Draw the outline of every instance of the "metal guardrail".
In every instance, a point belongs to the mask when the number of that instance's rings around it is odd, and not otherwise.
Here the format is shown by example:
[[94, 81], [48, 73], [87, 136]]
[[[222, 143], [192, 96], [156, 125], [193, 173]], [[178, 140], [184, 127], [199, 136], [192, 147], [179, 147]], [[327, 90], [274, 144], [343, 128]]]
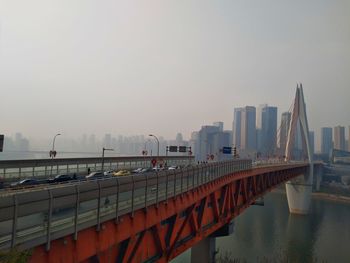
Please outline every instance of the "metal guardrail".
[[[0, 160], [0, 179], [7, 181], [17, 180], [27, 178], [45, 178], [52, 177], [58, 174], [64, 173], [73, 174], [73, 173], [80, 174], [87, 174], [89, 169], [90, 172], [97, 171], [102, 169], [102, 158], [92, 157], [94, 158], [72, 158], [50, 159], [5, 160]], [[133, 157], [104, 157], [104, 169], [132, 169], [142, 167], [149, 167], [151, 164], [151, 160], [158, 157], [152, 156], [137, 156]], [[169, 166], [174, 165], [185, 165], [194, 162], [194, 156], [159, 156], [158, 159], [161, 160]]]
[[46, 243], [46, 248], [50, 250], [50, 241], [71, 234], [77, 239], [79, 231], [88, 227], [96, 226], [96, 230], [100, 231], [101, 223], [113, 219], [118, 222], [120, 216], [129, 213], [132, 217], [136, 210], [142, 208], [147, 209], [147, 207], [188, 191], [225, 175], [252, 168], [252, 160], [232, 160], [208, 164], [202, 164], [191, 167], [174, 170], [162, 171], [138, 175], [112, 178], [100, 180], [80, 182], [59, 187], [51, 186], [21, 193], [9, 192], [5, 195], [0, 196], [0, 250], [5, 250], [15, 247], [22, 249], [34, 247]]

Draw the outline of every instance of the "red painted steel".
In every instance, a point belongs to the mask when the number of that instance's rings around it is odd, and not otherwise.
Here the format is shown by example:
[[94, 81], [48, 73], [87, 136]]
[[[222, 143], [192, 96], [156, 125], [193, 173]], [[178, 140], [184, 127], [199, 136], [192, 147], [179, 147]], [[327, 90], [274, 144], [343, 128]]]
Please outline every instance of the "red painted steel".
[[259, 168], [227, 175], [168, 200], [147, 208], [135, 211], [134, 216], [128, 215], [121, 216], [118, 223], [113, 220], [103, 223], [99, 232], [95, 226], [78, 232], [78, 238], [75, 242], [73, 235], [52, 241], [50, 250], [46, 252], [45, 245], [34, 248], [30, 261], [34, 263], [49, 262], [102, 262], [143, 262], [148, 261], [167, 262], [194, 245], [201, 240], [231, 221], [235, 217], [241, 213], [257, 199], [278, 185], [308, 171], [306, 165], [292, 165], [290, 166], [279, 166]]

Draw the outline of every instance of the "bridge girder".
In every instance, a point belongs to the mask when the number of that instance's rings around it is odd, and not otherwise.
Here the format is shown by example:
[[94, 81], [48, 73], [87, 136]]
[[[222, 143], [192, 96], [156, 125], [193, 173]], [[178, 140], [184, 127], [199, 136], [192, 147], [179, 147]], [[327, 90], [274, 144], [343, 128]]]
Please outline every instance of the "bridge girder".
[[102, 223], [100, 231], [96, 231], [96, 227], [92, 227], [79, 231], [77, 240], [71, 235], [52, 241], [48, 252], [44, 245], [35, 248], [29, 262], [37, 263], [44, 262], [98, 262], [145, 262], [150, 261], [167, 262], [228, 223], [235, 217], [241, 213], [257, 199], [279, 184], [306, 172], [306, 166], [292, 167], [281, 166], [281, 169], [269, 167], [243, 171], [227, 175], [163, 202], [148, 207], [120, 217], [118, 221], [112, 220]]

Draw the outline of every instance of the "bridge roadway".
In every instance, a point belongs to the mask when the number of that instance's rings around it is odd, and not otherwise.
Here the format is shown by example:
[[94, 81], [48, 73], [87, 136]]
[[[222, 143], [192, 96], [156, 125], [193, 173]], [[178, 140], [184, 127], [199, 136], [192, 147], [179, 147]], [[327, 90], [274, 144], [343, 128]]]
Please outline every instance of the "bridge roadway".
[[[46, 179], [49, 177], [53, 177], [58, 174], [86, 174], [89, 168], [90, 172], [102, 170], [102, 158], [95, 157], [91, 158], [74, 158], [40, 159], [14, 160], [0, 160], [0, 178], [6, 182], [14, 181], [26, 178]], [[149, 167], [152, 159], [156, 158], [167, 164], [168, 166], [177, 165], [183, 166], [194, 162], [194, 156], [159, 156], [158, 158], [154, 156], [128, 156], [126, 157], [104, 157], [103, 160], [105, 170], [112, 169], [135, 169], [141, 167]]]
[[[139, 232], [130, 225], [119, 230], [120, 235], [116, 254], [120, 261], [141, 261], [165, 259], [167, 261], [183, 251], [186, 240], [191, 240], [190, 236], [185, 237], [178, 235], [171, 234], [175, 227], [176, 218], [183, 218], [183, 221], [191, 221], [197, 232], [205, 228], [212, 232], [234, 216], [237, 212], [228, 213], [225, 207], [232, 209], [236, 206], [240, 206], [239, 213], [272, 187], [280, 183], [303, 173], [307, 167], [306, 163], [280, 164], [270, 165], [252, 169], [252, 160], [233, 160], [209, 164], [202, 164], [182, 169], [130, 176], [72, 183], [56, 186], [47, 186], [19, 192], [6, 191], [0, 194], [0, 251], [4, 251], [14, 248], [21, 250], [35, 248], [32, 258], [32, 262], [40, 262], [62, 260], [62, 253], [71, 256], [66, 262], [79, 262], [96, 256], [97, 252], [102, 253], [99, 248], [85, 249], [84, 237], [92, 228], [97, 233], [104, 233], [112, 220], [117, 227], [134, 220], [140, 221], [140, 211], [144, 218], [143, 224], [153, 222], [153, 226]], [[205, 210], [206, 205], [214, 208], [215, 220], [211, 222], [203, 223], [190, 218], [194, 209], [199, 213]], [[148, 252], [137, 259], [133, 256], [140, 256], [136, 252], [147, 231], [153, 233], [152, 244], [156, 239], [156, 245], [147, 248]], [[175, 220], [173, 214], [168, 217], [164, 214], [154, 218], [154, 214], [159, 212], [158, 208], [165, 205], [170, 208], [171, 199], [182, 204], [177, 209]], [[70, 242], [68, 236], [78, 244], [84, 244], [79, 251], [74, 247], [75, 255], [71, 255], [72, 251], [58, 251], [62, 247], [57, 242], [63, 238], [63, 243]], [[211, 188], [227, 178], [236, 184], [229, 187], [222, 186], [227, 190], [217, 195]], [[199, 199], [199, 206], [194, 206], [193, 200], [188, 208], [183, 198], [188, 199], [190, 194], [204, 196], [209, 195], [215, 199]], [[164, 240], [154, 233], [166, 227], [168, 232]], [[225, 202], [227, 191], [231, 191], [231, 196], [233, 200]], [[148, 212], [152, 210], [152, 220], [147, 219]], [[220, 220], [219, 215], [227, 214]], [[250, 172], [255, 171], [254, 176]]]

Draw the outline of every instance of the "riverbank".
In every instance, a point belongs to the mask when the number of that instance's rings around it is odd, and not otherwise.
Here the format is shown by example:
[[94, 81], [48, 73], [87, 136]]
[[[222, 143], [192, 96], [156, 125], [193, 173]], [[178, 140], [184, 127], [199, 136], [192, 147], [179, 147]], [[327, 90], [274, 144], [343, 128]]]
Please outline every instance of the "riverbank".
[[[312, 198], [317, 199], [327, 200], [337, 202], [345, 203], [349, 203], [350, 205], [350, 197], [341, 195], [327, 193], [321, 192], [315, 192], [313, 193], [312, 194]], [[286, 194], [286, 191], [282, 189], [275, 189], [271, 192], [275, 193]]]
[[312, 193], [312, 197], [315, 198], [320, 199], [329, 200], [337, 202], [350, 203], [350, 197], [346, 196], [339, 195], [326, 193], [318, 192], [314, 193]]

